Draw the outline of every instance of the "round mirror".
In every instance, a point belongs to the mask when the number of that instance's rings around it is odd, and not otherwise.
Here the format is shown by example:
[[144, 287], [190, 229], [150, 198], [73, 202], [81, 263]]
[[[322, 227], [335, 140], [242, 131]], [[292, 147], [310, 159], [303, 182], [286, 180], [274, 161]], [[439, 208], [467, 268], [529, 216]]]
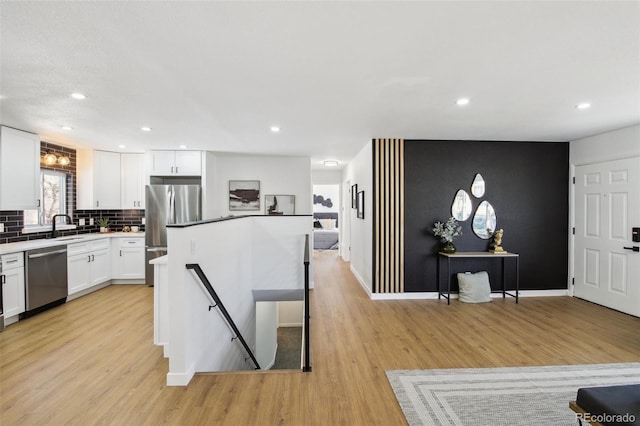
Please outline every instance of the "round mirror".
[[478, 198], [482, 197], [485, 193], [485, 182], [481, 174], [477, 173], [475, 176], [471, 186], [471, 192], [474, 196], [474, 197]]
[[496, 228], [497, 221], [495, 211], [492, 205], [488, 201], [483, 201], [476, 210], [474, 215], [472, 227], [475, 234], [482, 239], [487, 239], [491, 238]]
[[468, 219], [471, 215], [472, 209], [472, 202], [470, 197], [466, 191], [459, 189], [454, 198], [451, 208], [451, 213], [454, 218], [459, 221], [464, 221]]

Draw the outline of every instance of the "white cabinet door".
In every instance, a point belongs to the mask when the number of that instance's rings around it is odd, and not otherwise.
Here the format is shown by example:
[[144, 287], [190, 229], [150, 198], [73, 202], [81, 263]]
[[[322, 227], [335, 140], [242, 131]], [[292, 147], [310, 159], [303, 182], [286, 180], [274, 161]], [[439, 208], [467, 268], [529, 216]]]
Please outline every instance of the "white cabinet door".
[[151, 151], [151, 171], [150, 175], [155, 176], [162, 176], [173, 175], [175, 168], [175, 151]]
[[202, 157], [200, 151], [151, 151], [150, 168], [150, 176], [200, 176], [202, 171], [201, 161]]
[[121, 209], [144, 209], [144, 154], [121, 154]]
[[94, 199], [96, 203], [95, 207], [101, 209], [120, 209], [120, 189], [121, 185], [120, 176], [120, 154], [118, 153], [103, 151], [95, 151], [94, 162]]
[[0, 210], [25, 210], [37, 208], [40, 188], [40, 168], [39, 164], [40, 150], [40, 140], [38, 135], [33, 134], [6, 127], [0, 127]]
[[111, 279], [111, 259], [109, 249], [95, 251], [91, 255], [91, 275], [90, 284], [91, 286], [99, 284]]
[[122, 247], [119, 252], [119, 278], [124, 279], [145, 279], [145, 256], [144, 247]]
[[175, 156], [175, 174], [183, 176], [201, 176], [201, 151], [176, 151]]
[[12, 269], [3, 272], [4, 278], [4, 284], [2, 285], [3, 299], [3, 310], [5, 318], [8, 318], [25, 312], [25, 286], [24, 267]]
[[120, 193], [121, 189], [120, 154], [112, 152], [80, 149], [76, 151], [77, 167], [77, 200], [79, 209], [121, 209], [121, 198]]
[[67, 260], [68, 274], [68, 294], [71, 295], [89, 287], [90, 286], [91, 268], [91, 255], [87, 253], [83, 254], [79, 254], [71, 256], [68, 256]]

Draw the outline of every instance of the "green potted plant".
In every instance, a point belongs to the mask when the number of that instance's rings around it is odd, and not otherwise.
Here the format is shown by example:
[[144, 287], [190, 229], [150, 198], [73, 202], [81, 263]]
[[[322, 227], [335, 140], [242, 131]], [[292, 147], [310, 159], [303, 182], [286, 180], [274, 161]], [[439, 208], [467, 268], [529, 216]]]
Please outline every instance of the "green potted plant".
[[97, 222], [100, 228], [100, 232], [108, 232], [108, 230], [109, 220], [104, 218], [99, 218]]

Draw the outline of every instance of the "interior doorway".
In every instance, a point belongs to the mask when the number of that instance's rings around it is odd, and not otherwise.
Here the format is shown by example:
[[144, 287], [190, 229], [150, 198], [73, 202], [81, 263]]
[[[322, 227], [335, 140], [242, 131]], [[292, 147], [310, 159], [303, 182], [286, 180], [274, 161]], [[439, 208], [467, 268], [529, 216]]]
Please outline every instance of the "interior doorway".
[[339, 184], [313, 184], [313, 206], [314, 226], [313, 245], [315, 250], [334, 250], [338, 251], [340, 246], [340, 223], [341, 219], [340, 210], [341, 201]]

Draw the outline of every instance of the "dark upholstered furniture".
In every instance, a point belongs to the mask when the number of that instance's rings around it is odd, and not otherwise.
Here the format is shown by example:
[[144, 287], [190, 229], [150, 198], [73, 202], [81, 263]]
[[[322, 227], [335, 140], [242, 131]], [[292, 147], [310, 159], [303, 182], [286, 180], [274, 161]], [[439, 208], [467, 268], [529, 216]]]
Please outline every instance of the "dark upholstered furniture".
[[640, 384], [634, 384], [632, 385], [625, 385], [583, 388], [578, 389], [577, 397], [575, 402], [570, 403], [570, 407], [577, 413], [583, 413], [577, 417], [583, 419], [594, 425], [640, 425]]

